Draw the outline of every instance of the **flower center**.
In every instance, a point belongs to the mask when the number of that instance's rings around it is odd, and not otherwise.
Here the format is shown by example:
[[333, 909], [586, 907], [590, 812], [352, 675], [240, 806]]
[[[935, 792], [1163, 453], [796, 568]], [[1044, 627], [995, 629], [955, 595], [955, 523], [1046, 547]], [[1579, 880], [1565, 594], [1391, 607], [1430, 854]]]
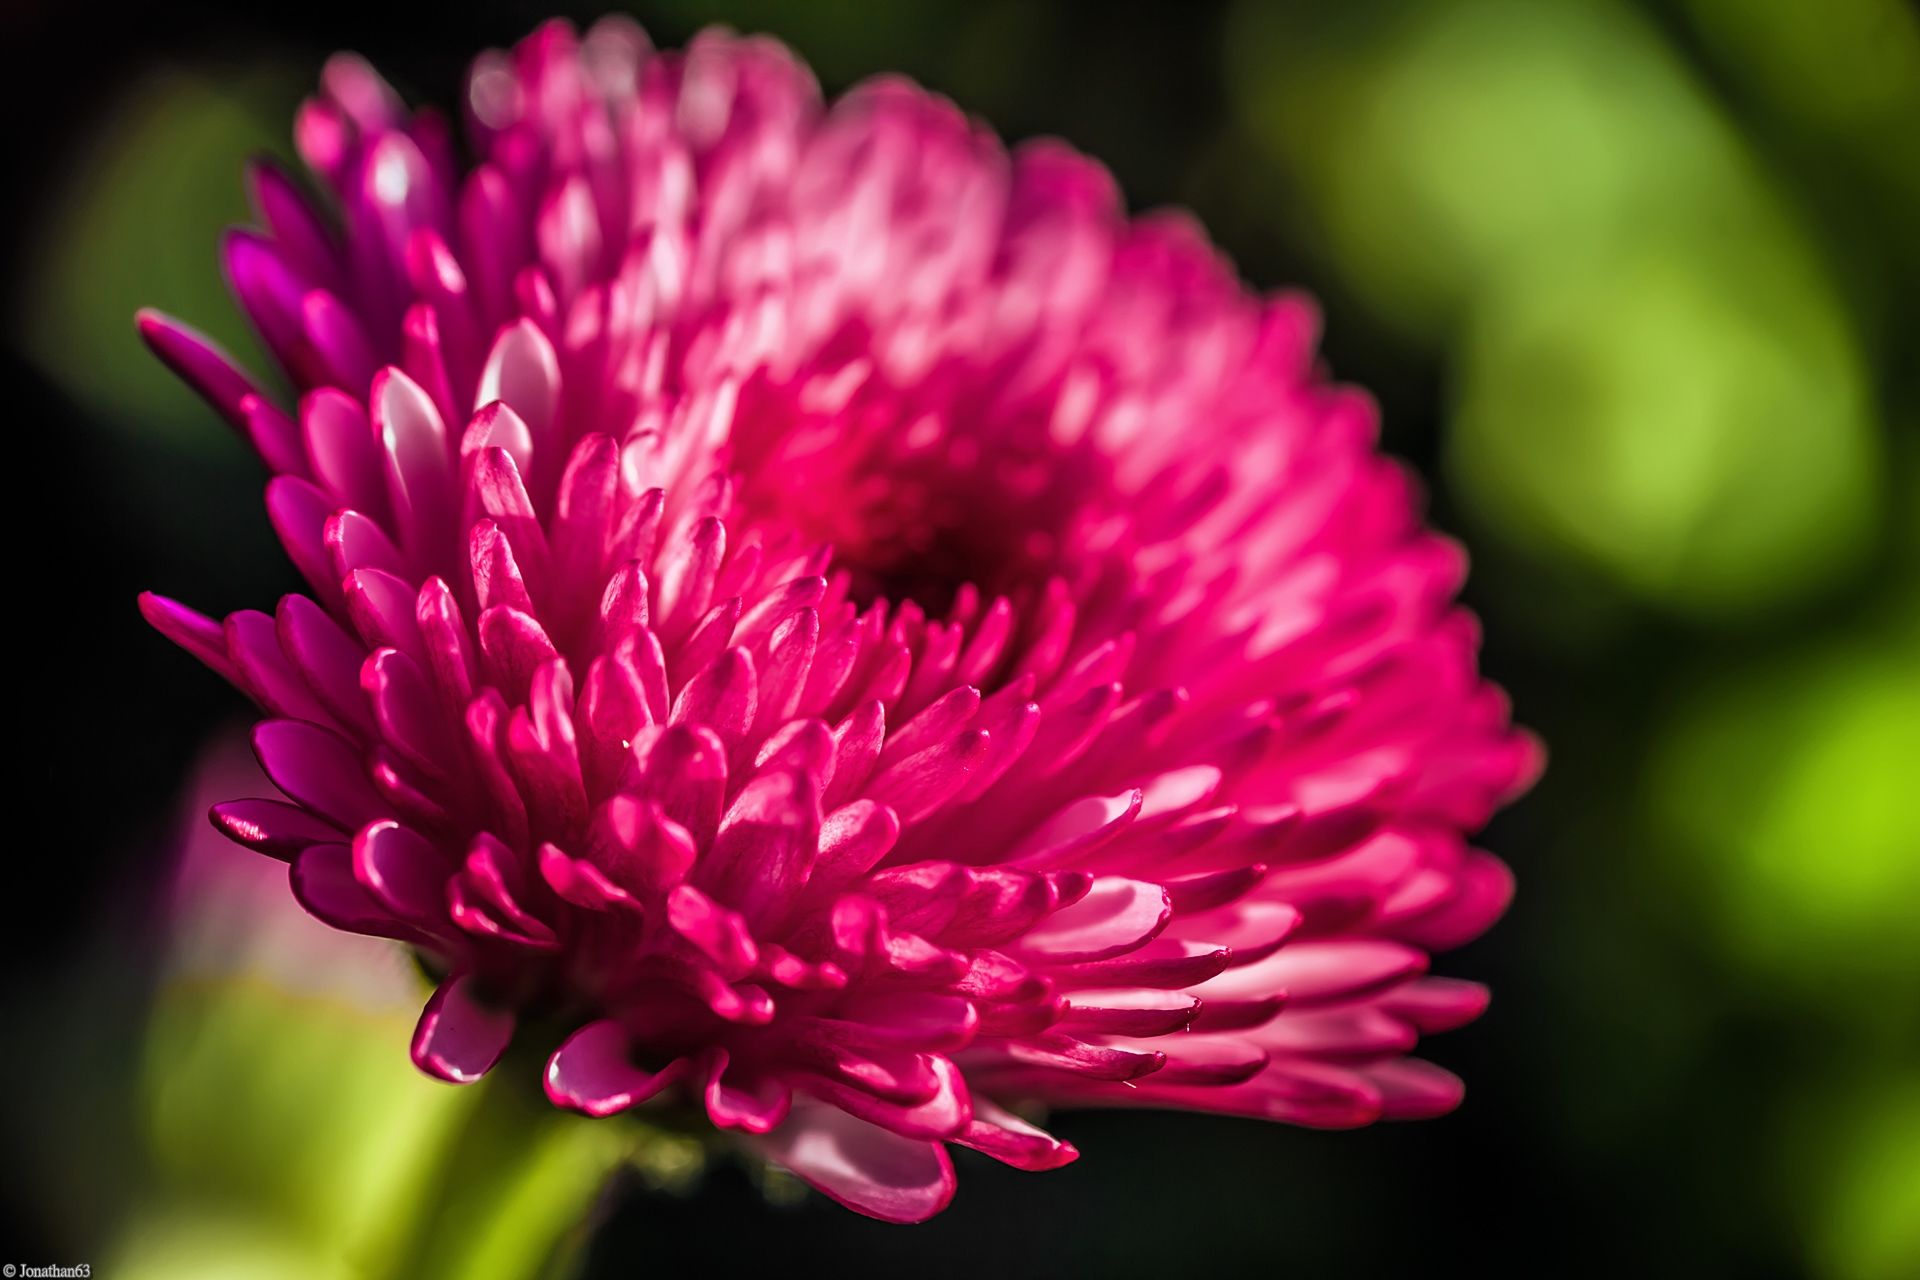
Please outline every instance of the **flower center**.
[[883, 406], [854, 407], [811, 425], [790, 401], [776, 414], [742, 414], [744, 421], [779, 419], [779, 429], [736, 431], [735, 462], [742, 479], [740, 502], [750, 520], [832, 546], [834, 567], [852, 574], [851, 596], [858, 604], [914, 602], [932, 619], [947, 615], [961, 590], [970, 585], [986, 598], [1003, 595], [1018, 599], [1070, 567], [1081, 531], [1090, 521], [1084, 494], [1101, 492], [1098, 461], [1087, 451], [1061, 451], [1040, 434], [982, 431], [980, 423], [957, 424], [954, 409], [913, 415], [896, 399]]

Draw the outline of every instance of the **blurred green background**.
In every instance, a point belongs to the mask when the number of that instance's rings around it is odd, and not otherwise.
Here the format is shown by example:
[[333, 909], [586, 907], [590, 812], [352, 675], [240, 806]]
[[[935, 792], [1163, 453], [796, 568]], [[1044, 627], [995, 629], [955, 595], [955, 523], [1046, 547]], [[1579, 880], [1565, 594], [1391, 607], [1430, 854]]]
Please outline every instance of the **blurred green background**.
[[967, 1159], [952, 1212], [910, 1232], [760, 1189], [733, 1165], [693, 1177], [684, 1149], [533, 1120], [487, 1223], [437, 1213], [436, 1188], [506, 1139], [462, 1125], [463, 1101], [405, 1068], [410, 978], [377, 943], [339, 949], [250, 898], [178, 911], [177, 858], [211, 858], [179, 793], [228, 768], [239, 701], [139, 626], [132, 593], [150, 585], [216, 610], [256, 604], [290, 587], [242, 447], [138, 347], [131, 312], [153, 303], [251, 352], [219, 281], [215, 236], [245, 215], [239, 165], [257, 150], [286, 153], [292, 110], [333, 48], [360, 49], [416, 101], [451, 103], [471, 53], [521, 36], [549, 11], [522, 3], [326, 4], [269, 12], [231, 0], [127, 9], [16, 0], [4, 15], [10, 192], [0, 343], [13, 430], [15, 637], [25, 645], [24, 769], [7, 906], [0, 1250], [15, 1263], [92, 1261], [97, 1276], [495, 1275], [516, 1220], [552, 1220], [609, 1164], [641, 1156], [567, 1247], [592, 1276], [784, 1269], [1022, 1275], [1667, 1275], [1909, 1280], [1920, 1275], [1920, 16], [1901, 0], [1352, 0], [1323, 4], [665, 1], [634, 6], [657, 42], [674, 45], [711, 20], [783, 36], [835, 92], [873, 72], [904, 70], [1017, 138], [1055, 133], [1108, 161], [1135, 205], [1192, 207], [1257, 287], [1303, 284], [1324, 301], [1329, 365], [1382, 399], [1387, 445], [1429, 478], [1432, 518], [1474, 552], [1467, 602], [1485, 619], [1485, 666], [1553, 751], [1546, 781], [1485, 836], [1519, 873], [1519, 901], [1495, 932], [1438, 967], [1493, 984], [1489, 1016], [1431, 1048], [1471, 1086], [1462, 1112], [1435, 1123], [1326, 1135], [1197, 1117], [1066, 1115], [1057, 1126], [1086, 1156], [1042, 1178]]

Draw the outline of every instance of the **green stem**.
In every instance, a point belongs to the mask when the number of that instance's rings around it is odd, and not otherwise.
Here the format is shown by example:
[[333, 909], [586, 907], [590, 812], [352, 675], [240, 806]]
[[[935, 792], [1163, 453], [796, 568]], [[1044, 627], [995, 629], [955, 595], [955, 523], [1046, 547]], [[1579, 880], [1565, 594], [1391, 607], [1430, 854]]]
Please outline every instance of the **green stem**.
[[552, 1280], [572, 1274], [583, 1256], [588, 1215], [611, 1171], [635, 1155], [644, 1136], [632, 1126], [611, 1121], [596, 1121], [555, 1110], [542, 1096], [500, 1072], [470, 1088], [475, 1094], [462, 1123], [452, 1128], [413, 1205], [414, 1217], [396, 1233], [394, 1250], [376, 1272], [399, 1280], [489, 1280], [522, 1276]]

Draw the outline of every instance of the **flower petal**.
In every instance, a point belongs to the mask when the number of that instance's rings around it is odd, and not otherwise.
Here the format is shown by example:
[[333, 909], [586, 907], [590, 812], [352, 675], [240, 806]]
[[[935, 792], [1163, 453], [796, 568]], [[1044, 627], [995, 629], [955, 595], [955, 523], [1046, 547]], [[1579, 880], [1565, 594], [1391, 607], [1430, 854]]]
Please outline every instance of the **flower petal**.
[[515, 1017], [509, 1010], [494, 1007], [478, 998], [475, 979], [469, 975], [457, 975], [440, 984], [426, 1006], [414, 1033], [410, 1052], [417, 1067], [431, 1076], [452, 1083], [471, 1083], [486, 1074], [504, 1053], [515, 1029]]
[[631, 1037], [627, 1029], [612, 1019], [589, 1023], [571, 1034], [549, 1058], [544, 1078], [545, 1093], [554, 1104], [601, 1118], [627, 1109], [658, 1094], [686, 1076], [686, 1059], [676, 1059], [660, 1071], [647, 1071], [631, 1061]]
[[765, 1155], [835, 1201], [864, 1215], [895, 1223], [922, 1223], [945, 1208], [956, 1190], [951, 1161], [940, 1143], [906, 1138], [856, 1118], [827, 1104], [797, 1104], [786, 1121], [754, 1143]]

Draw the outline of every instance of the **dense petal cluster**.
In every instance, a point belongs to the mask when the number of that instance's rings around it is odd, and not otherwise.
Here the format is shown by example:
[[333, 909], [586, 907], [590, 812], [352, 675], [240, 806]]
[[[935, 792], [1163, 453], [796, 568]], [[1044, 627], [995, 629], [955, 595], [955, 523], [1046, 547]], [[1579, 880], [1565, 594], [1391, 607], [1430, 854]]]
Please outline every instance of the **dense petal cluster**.
[[1453, 604], [1463, 557], [1421, 526], [1410, 480], [1376, 453], [1369, 401], [1317, 375], [1313, 310], [1299, 297], [1255, 298], [1185, 218], [1127, 218], [1105, 170], [1056, 142], [1008, 150], [949, 104], [900, 81], [874, 81], [825, 106], [808, 72], [776, 43], [708, 32], [682, 53], [655, 52], [634, 26], [608, 22], [581, 39], [559, 24], [475, 63], [465, 103], [475, 163], [463, 174], [441, 118], [411, 113], [362, 61], [336, 57], [297, 123], [299, 151], [333, 197], [324, 215], [272, 166], [251, 174], [261, 228], [225, 242], [231, 287], [300, 398], [290, 413], [188, 328], [145, 314], [147, 341], [246, 435], [267, 464], [270, 521], [314, 593], [217, 621], [149, 595], [146, 616], [265, 709], [253, 743], [281, 797], [220, 804], [214, 822], [240, 843], [288, 860], [299, 901], [336, 927], [403, 940], [441, 975], [412, 1045], [420, 1067], [452, 1082], [485, 1074], [518, 1032], [550, 1049], [544, 1086], [556, 1104], [603, 1116], [658, 1097], [683, 1099], [846, 1205], [891, 1220], [924, 1219], [952, 1195], [947, 1142], [1040, 1170], [1075, 1153], [1010, 1109], [1026, 1102], [1192, 1108], [1336, 1127], [1447, 1111], [1460, 1095], [1454, 1076], [1405, 1055], [1419, 1036], [1475, 1017], [1483, 988], [1425, 975], [1428, 953], [1479, 934], [1507, 903], [1508, 872], [1463, 839], [1532, 777], [1538, 753], [1476, 670], [1474, 625]]

